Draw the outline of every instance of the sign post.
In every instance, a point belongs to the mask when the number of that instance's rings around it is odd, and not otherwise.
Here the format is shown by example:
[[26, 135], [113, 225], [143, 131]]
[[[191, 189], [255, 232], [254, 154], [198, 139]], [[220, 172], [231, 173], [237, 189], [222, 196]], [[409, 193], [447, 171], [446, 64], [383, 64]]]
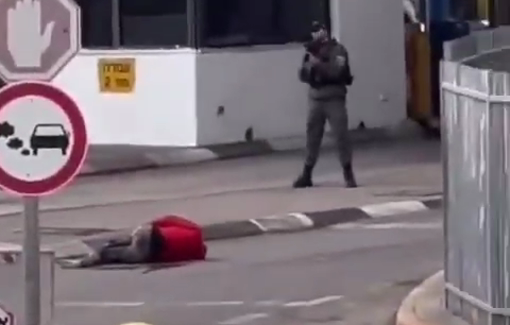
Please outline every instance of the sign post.
[[38, 197], [27, 197], [23, 199], [24, 211], [24, 240], [23, 244], [24, 268], [25, 298], [25, 319], [28, 324], [41, 324], [41, 301], [40, 264], [39, 252], [40, 250], [39, 225], [38, 215], [39, 201]]
[[0, 90], [0, 187], [23, 198], [24, 210], [24, 235], [23, 250], [24, 260], [25, 306], [24, 325], [41, 325], [40, 258], [39, 258], [40, 246], [38, 216], [39, 206], [39, 197], [50, 193], [67, 184], [79, 172], [87, 151], [87, 137], [84, 119], [77, 105], [66, 93], [44, 82], [50, 81], [76, 54], [81, 47], [80, 14], [79, 8], [73, 0], [2, 0], [0, 4], [0, 78], [9, 83], [14, 83]]

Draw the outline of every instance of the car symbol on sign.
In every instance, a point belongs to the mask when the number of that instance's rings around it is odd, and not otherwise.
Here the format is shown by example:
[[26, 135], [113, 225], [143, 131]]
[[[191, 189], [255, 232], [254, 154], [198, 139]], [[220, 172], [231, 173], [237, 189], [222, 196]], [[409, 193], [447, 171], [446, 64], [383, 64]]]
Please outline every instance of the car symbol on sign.
[[33, 155], [37, 155], [39, 149], [61, 149], [62, 155], [66, 155], [69, 144], [69, 132], [65, 130], [62, 124], [37, 124], [34, 129], [30, 138], [30, 148], [32, 149]]

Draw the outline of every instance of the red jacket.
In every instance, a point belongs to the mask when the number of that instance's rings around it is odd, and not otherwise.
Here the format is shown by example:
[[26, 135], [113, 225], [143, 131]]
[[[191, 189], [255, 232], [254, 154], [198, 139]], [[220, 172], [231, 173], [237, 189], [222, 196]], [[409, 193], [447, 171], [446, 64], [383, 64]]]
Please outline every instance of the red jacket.
[[178, 262], [196, 260], [204, 260], [207, 252], [207, 248], [204, 242], [200, 226], [192, 222], [181, 217], [170, 215], [158, 219], [152, 222], [153, 229], [159, 236], [162, 242], [160, 246], [160, 251], [155, 253], [156, 261], [161, 262]]

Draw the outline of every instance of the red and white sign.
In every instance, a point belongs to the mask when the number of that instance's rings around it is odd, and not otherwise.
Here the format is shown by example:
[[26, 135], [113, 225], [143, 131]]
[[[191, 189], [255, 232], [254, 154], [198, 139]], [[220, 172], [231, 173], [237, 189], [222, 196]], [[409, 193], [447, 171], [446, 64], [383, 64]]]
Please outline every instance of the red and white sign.
[[0, 90], [0, 187], [12, 193], [27, 196], [39, 196], [51, 193], [64, 186], [74, 178], [79, 171], [85, 159], [88, 147], [87, 134], [85, 122], [80, 110], [74, 100], [61, 90], [49, 84], [38, 82], [22, 82], [9, 85]]
[[0, 305], [0, 325], [15, 325], [15, 320], [13, 314]]
[[80, 15], [80, 7], [72, 0], [1, 0], [0, 5], [0, 78], [7, 82], [12, 82], [31, 79], [49, 81], [77, 54], [81, 46]]

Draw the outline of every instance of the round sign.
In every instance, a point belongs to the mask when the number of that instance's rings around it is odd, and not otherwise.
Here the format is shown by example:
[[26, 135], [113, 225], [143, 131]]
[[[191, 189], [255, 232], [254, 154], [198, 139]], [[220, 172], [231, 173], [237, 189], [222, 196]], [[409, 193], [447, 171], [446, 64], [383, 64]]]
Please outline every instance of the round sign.
[[0, 325], [15, 325], [15, 320], [13, 314], [6, 310], [4, 307], [0, 305]]
[[49, 84], [37, 82], [22, 82], [11, 84], [0, 90], [0, 187], [16, 194], [27, 196], [39, 196], [51, 193], [64, 186], [76, 176], [84, 161], [88, 147], [86, 127], [84, 119], [75, 101], [61, 90]]

